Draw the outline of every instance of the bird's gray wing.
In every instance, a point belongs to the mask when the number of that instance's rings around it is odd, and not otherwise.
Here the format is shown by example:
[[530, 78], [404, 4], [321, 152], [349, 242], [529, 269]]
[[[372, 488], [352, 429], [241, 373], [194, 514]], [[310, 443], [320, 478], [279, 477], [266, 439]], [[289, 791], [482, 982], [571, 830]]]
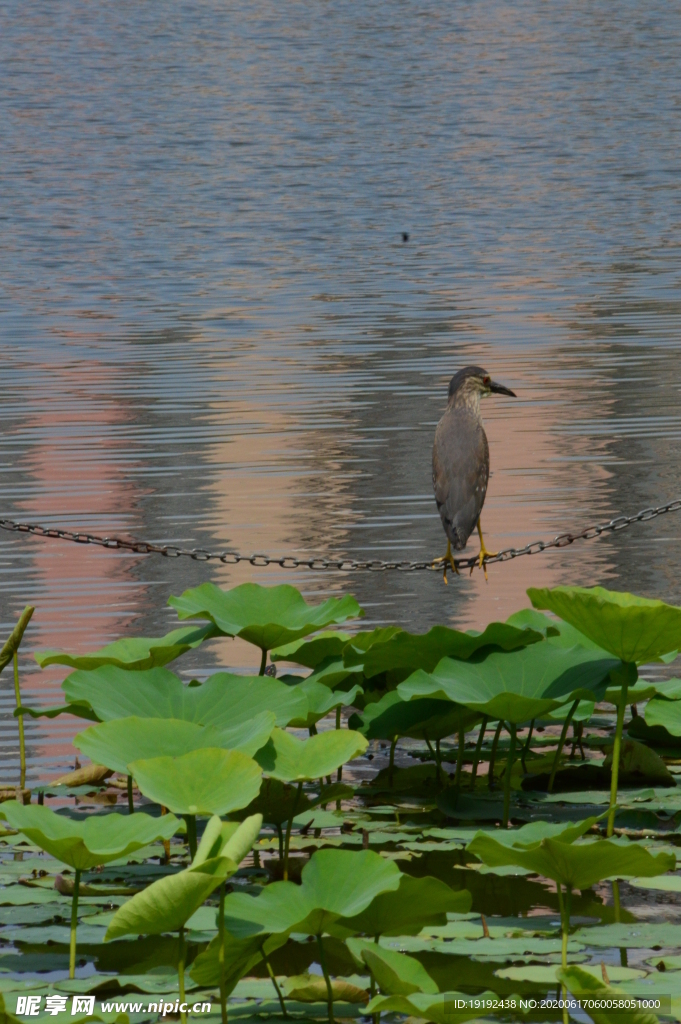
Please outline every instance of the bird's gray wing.
[[489, 448], [481, 423], [464, 410], [449, 408], [441, 419], [436, 430], [433, 452], [433, 483], [436, 501], [445, 532], [456, 550], [464, 548], [470, 534], [476, 525], [485, 500], [489, 473]]

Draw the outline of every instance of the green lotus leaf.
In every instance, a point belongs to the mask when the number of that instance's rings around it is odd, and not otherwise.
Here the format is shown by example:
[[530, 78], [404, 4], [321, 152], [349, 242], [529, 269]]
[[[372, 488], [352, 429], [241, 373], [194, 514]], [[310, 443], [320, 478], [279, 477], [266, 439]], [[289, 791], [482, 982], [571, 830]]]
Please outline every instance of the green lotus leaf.
[[544, 838], [540, 843], [529, 846], [513, 846], [508, 843], [508, 834], [500, 842], [501, 836], [478, 832], [466, 849], [477, 856], [486, 864], [493, 867], [514, 864], [575, 889], [585, 890], [600, 881], [613, 877], [638, 876], [654, 876], [674, 869], [676, 861], [674, 854], [661, 853], [655, 856], [642, 846], [617, 840], [598, 840], [579, 843], [562, 842], [558, 839]]
[[299, 691], [304, 694], [307, 700], [307, 714], [303, 717], [292, 719], [288, 724], [294, 728], [308, 728], [315, 724], [336, 708], [352, 705], [357, 696], [362, 694], [363, 690], [359, 685], [355, 685], [348, 691], [335, 691], [309, 677], [291, 688]]
[[0, 805], [0, 818], [19, 831], [30, 841], [60, 861], [78, 870], [85, 870], [121, 858], [158, 840], [170, 838], [182, 824], [171, 814], [156, 818], [144, 813], [122, 815], [115, 813], [96, 815], [77, 821], [37, 804], [24, 805], [15, 801], [9, 801]]
[[540, 633], [554, 646], [565, 648], [580, 646], [590, 650], [600, 652], [606, 658], [609, 653], [567, 622], [550, 617], [535, 609], [529, 608], [513, 614], [507, 620], [508, 624], [514, 625], [518, 628], [532, 629]]
[[588, 1001], [588, 1014], [596, 1024], [658, 1024], [658, 1016], [651, 1012], [634, 1009], [602, 1009], [593, 1007], [591, 1001], [597, 1005], [601, 1001], [606, 1007], [619, 999], [624, 998], [621, 990], [613, 988], [580, 967], [575, 965], [557, 971], [557, 977], [576, 998]]
[[205, 640], [220, 634], [213, 624], [205, 626], [188, 626], [179, 628], [158, 639], [140, 638], [128, 638], [118, 640], [91, 654], [77, 656], [58, 651], [49, 651], [35, 654], [35, 658], [41, 668], [54, 664], [62, 664], [77, 669], [91, 670], [106, 664], [116, 665], [127, 670], [142, 670], [165, 665], [190, 649], [197, 647]]
[[400, 630], [371, 645], [366, 651], [356, 650], [357, 637], [353, 639], [343, 652], [346, 665], [361, 664], [365, 676], [370, 677], [393, 669], [410, 670], [421, 669], [430, 673], [444, 657], [467, 659], [482, 649], [498, 649], [509, 651], [535, 643], [543, 639], [541, 633], [528, 629], [519, 629], [504, 623], [490, 623], [483, 633], [463, 632], [443, 626], [434, 626], [427, 634], [419, 635]]
[[260, 816], [256, 815], [240, 823], [223, 823], [216, 817], [208, 823], [192, 865], [183, 871], [159, 879], [134, 896], [119, 908], [108, 927], [104, 941], [127, 935], [159, 934], [179, 929], [225, 879], [234, 873], [257, 839], [262, 823]]
[[222, 815], [246, 806], [258, 795], [261, 782], [261, 769], [255, 761], [240, 751], [211, 748], [202, 748], [174, 757], [167, 756], [134, 761], [128, 766], [141, 792], [150, 799], [179, 814], [202, 815], [208, 814]]
[[396, 864], [371, 851], [351, 851], [325, 849], [316, 851], [303, 869], [300, 886], [290, 882], [275, 882], [269, 885], [256, 897], [243, 893], [229, 893], [225, 899], [225, 927], [233, 936], [244, 937], [259, 934], [279, 934], [293, 931], [321, 935], [340, 917], [352, 917], [366, 909], [379, 893], [398, 888], [401, 876]]
[[[314, 974], [306, 974], [285, 978], [283, 985], [283, 990], [286, 998], [293, 1001], [306, 1003], [327, 1002], [328, 998], [328, 991], [324, 977]], [[367, 1003], [369, 999], [369, 994], [366, 990], [344, 978], [335, 978], [330, 980], [333, 1001], [355, 1004]]]
[[[514, 981], [527, 981], [548, 987], [556, 985], [558, 965], [545, 965], [533, 964], [525, 967], [512, 967], [501, 969], [495, 972], [496, 976], [503, 979]], [[645, 977], [646, 972], [632, 968], [617, 966], [608, 964], [607, 970], [611, 981], [621, 981], [637, 979]], [[583, 966], [580, 968], [601, 982], [602, 977], [602, 968], [599, 964], [591, 966]]]
[[442, 881], [431, 876], [414, 877], [403, 873], [397, 890], [380, 893], [363, 912], [353, 917], [339, 919], [337, 927], [353, 933], [363, 933], [371, 936], [382, 935], [406, 935], [417, 934], [423, 927], [444, 926], [447, 922], [447, 913], [467, 913], [470, 909], [472, 901], [471, 895], [466, 889], [455, 891]]
[[[264, 939], [259, 935], [243, 938], [237, 938], [226, 932], [224, 938], [224, 969], [225, 994], [230, 995], [240, 978], [249, 974], [252, 970], [263, 958], [263, 952], [268, 956], [287, 941], [287, 936], [269, 936]], [[220, 981], [220, 936], [215, 936], [207, 947], [194, 960], [190, 973], [192, 980], [202, 987], [218, 985]]]
[[218, 730], [209, 726], [201, 726], [192, 722], [167, 718], [140, 718], [135, 716], [111, 720], [91, 727], [77, 734], [73, 741], [74, 745], [95, 763], [103, 765], [117, 772], [128, 773], [128, 765], [133, 761], [162, 757], [172, 750], [175, 756], [208, 747], [239, 750], [250, 755], [266, 744], [274, 726], [274, 715], [270, 712], [261, 712], [252, 719], [231, 729]]
[[404, 699], [398, 690], [388, 691], [379, 701], [367, 705], [361, 714], [352, 716], [350, 720], [351, 727], [356, 728], [369, 739], [392, 739], [396, 736], [405, 736], [421, 739], [437, 740], [456, 733], [463, 727], [466, 731], [472, 728], [481, 716], [461, 705], [455, 705], [452, 701], [432, 698]]
[[382, 993], [392, 995], [408, 995], [415, 992], [438, 993], [438, 987], [421, 963], [415, 958], [366, 940], [349, 938], [347, 942], [348, 948], [360, 965], [366, 964], [377, 983]]
[[343, 659], [339, 657], [330, 657], [321, 662], [307, 678], [311, 682], [318, 682], [331, 689], [341, 688], [342, 683], [347, 690], [354, 683], [358, 685], [362, 683], [364, 678], [361, 666], [345, 666]]
[[397, 691], [404, 700], [427, 697], [451, 700], [489, 718], [519, 723], [540, 717], [577, 698], [599, 699], [605, 690], [609, 672], [620, 664], [616, 659], [599, 657], [597, 653], [578, 647], [558, 649], [545, 641], [510, 652], [491, 652], [482, 660], [458, 661], [445, 657], [431, 674], [419, 670], [398, 686]]
[[314, 669], [318, 668], [323, 662], [330, 659], [342, 658], [343, 649], [351, 638], [350, 634], [337, 631], [323, 631], [310, 639], [302, 638], [272, 650], [270, 656], [272, 661], [282, 660]]
[[557, 587], [550, 589], [528, 589], [528, 595], [535, 608], [548, 609], [587, 636], [590, 640], [622, 661], [639, 665], [660, 659], [664, 656], [681, 648], [681, 609], [662, 602], [602, 588]]
[[681, 700], [669, 700], [662, 698], [656, 698], [649, 701], [645, 708], [644, 716], [646, 724], [650, 727], [661, 726], [672, 736], [681, 737]]
[[179, 597], [171, 597], [168, 603], [176, 609], [180, 619], [195, 618], [210, 619], [221, 633], [230, 636], [238, 636], [263, 650], [270, 650], [292, 642], [333, 623], [338, 623], [360, 616], [364, 613], [354, 598], [348, 595], [341, 598], [330, 598], [321, 605], [309, 605], [296, 588], [289, 585], [266, 587], [251, 583], [242, 584], [228, 591], [222, 590], [212, 583], [208, 582], [186, 591]]
[[241, 813], [245, 815], [260, 813], [267, 824], [282, 825], [294, 816], [298, 817], [311, 811], [320, 804], [339, 799], [350, 799], [354, 794], [353, 788], [341, 783], [335, 783], [321, 787], [318, 795], [314, 797], [299, 791], [296, 786], [286, 784], [275, 778], [267, 778], [263, 779], [259, 794]]
[[141, 718], [172, 718], [225, 729], [248, 722], [263, 711], [274, 712], [276, 725], [285, 726], [295, 718], [304, 717], [307, 709], [304, 692], [267, 676], [242, 676], [224, 672], [215, 673], [201, 685], [185, 685], [178, 676], [164, 668], [132, 673], [107, 664], [94, 671], [77, 671], [68, 676], [62, 685], [67, 700], [88, 703], [102, 721], [134, 716]]
[[517, 829], [486, 831], [478, 831], [469, 843], [467, 849], [479, 856], [473, 847], [473, 843], [487, 837], [493, 838], [495, 842], [506, 848], [531, 849], [538, 847], [544, 839], [551, 839], [570, 844], [585, 834], [600, 820], [600, 816], [593, 816], [578, 822], [551, 822], [540, 820], [530, 822]]
[[274, 778], [286, 782], [314, 780], [330, 774], [343, 764], [364, 752], [369, 743], [360, 733], [347, 729], [330, 730], [311, 737], [303, 741], [276, 727], [267, 743], [257, 754], [256, 759], [264, 772]]
[[496, 1001], [500, 998], [493, 992], [487, 991], [476, 997], [457, 992], [447, 992], [436, 994], [414, 992], [409, 995], [381, 995], [374, 997], [364, 1010], [366, 1015], [386, 1012], [403, 1014], [438, 1024], [463, 1024], [467, 1021], [480, 1019], [482, 1011], [479, 1001], [477, 1006], [473, 1005], [472, 1000], [482, 1000], [487, 999]]

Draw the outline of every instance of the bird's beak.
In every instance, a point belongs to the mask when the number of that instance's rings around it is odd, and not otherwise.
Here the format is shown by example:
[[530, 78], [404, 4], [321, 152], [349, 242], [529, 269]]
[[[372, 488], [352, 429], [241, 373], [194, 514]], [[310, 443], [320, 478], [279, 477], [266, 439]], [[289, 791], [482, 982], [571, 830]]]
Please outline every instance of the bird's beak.
[[515, 393], [508, 388], [496, 382], [490, 381], [489, 388], [492, 393], [506, 395], [506, 396], [517, 397]]

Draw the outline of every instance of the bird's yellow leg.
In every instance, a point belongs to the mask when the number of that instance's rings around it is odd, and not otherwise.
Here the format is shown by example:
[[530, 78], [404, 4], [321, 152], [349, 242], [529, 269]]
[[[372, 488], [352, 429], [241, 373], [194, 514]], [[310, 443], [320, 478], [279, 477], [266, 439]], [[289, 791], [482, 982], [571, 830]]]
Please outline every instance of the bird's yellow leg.
[[[486, 579], [488, 578], [485, 564], [485, 560], [488, 558], [495, 557], [497, 553], [489, 551], [486, 547], [481, 527], [481, 522], [479, 517], [477, 525], [477, 528], [480, 540], [480, 550], [478, 558], [479, 567], [483, 569]], [[471, 572], [472, 574], [473, 567], [472, 566]]]
[[448, 564], [456, 574], [459, 575], [458, 569], [454, 560], [451, 548], [451, 542], [448, 540], [447, 550], [445, 555], [434, 559], [432, 564], [434, 568], [439, 562], [444, 564], [444, 581], [447, 585], [447, 569]]

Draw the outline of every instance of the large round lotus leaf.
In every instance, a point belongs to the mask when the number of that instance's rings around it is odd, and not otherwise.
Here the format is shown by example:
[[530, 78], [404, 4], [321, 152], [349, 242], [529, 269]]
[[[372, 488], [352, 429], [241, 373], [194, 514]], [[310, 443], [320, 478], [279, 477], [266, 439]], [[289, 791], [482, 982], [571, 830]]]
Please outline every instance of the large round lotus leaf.
[[268, 742], [256, 755], [256, 759], [265, 773], [276, 779], [287, 782], [313, 780], [331, 774], [341, 765], [364, 752], [369, 743], [360, 733], [347, 729], [330, 730], [311, 737], [306, 740], [301, 740], [282, 730], [275, 728]]
[[340, 917], [352, 917], [366, 909], [379, 893], [398, 889], [401, 876], [396, 864], [371, 851], [349, 851], [324, 849], [317, 851], [303, 869], [300, 886], [290, 882], [276, 882], [267, 886], [257, 898], [241, 892], [229, 894], [225, 900], [225, 926], [231, 934], [241, 937], [257, 934], [272, 934], [294, 931], [322, 934]]
[[161, 839], [169, 839], [177, 830], [180, 823], [172, 814], [156, 817], [141, 813], [122, 815], [115, 813], [90, 816], [79, 822], [39, 804], [24, 805], [13, 800], [0, 805], [0, 818], [52, 856], [75, 869], [85, 870], [118, 859]]
[[497, 648], [505, 651], [514, 650], [542, 640], [542, 634], [529, 629], [520, 629], [504, 623], [491, 623], [483, 633], [462, 632], [443, 626], [436, 626], [422, 636], [402, 630], [393, 633], [380, 642], [374, 642], [366, 652], [357, 650], [353, 641], [345, 648], [344, 659], [347, 665], [361, 664], [365, 676], [369, 677], [395, 669], [422, 669], [430, 673], [444, 657], [467, 659], [482, 648]]
[[410, 700], [404, 699], [397, 690], [387, 692], [379, 701], [367, 705], [360, 715], [352, 716], [349, 723], [369, 739], [393, 739], [396, 735], [422, 739], [435, 740], [459, 733], [459, 728], [471, 729], [480, 718], [478, 714], [461, 705], [454, 704], [448, 700], [426, 698]]
[[200, 645], [203, 641], [219, 634], [213, 624], [201, 627], [195, 626], [181, 627], [158, 639], [140, 638], [131, 638], [118, 640], [93, 653], [80, 656], [74, 656], [64, 652], [50, 651], [35, 654], [36, 661], [43, 668], [52, 664], [62, 664], [78, 669], [94, 669], [106, 664], [116, 665], [129, 670], [142, 670], [165, 665], [187, 651]]
[[253, 759], [239, 751], [213, 748], [192, 750], [180, 756], [136, 760], [130, 763], [129, 768], [141, 792], [150, 799], [170, 809], [175, 813], [197, 815], [206, 814], [223, 815], [246, 806], [258, 795], [261, 782], [261, 769]]
[[235, 872], [257, 838], [262, 824], [260, 816], [256, 815], [239, 824], [224, 824], [217, 819], [209, 822], [194, 860], [186, 870], [159, 879], [135, 895], [118, 909], [107, 929], [105, 941], [128, 934], [159, 934], [180, 929], [205, 900], [224, 880]]
[[681, 609], [662, 602], [602, 588], [557, 587], [552, 589], [529, 589], [527, 593], [535, 608], [548, 609], [583, 633], [597, 645], [623, 661], [639, 665], [655, 660], [681, 648]]
[[556, 648], [545, 641], [512, 652], [504, 653], [493, 651], [481, 660], [458, 661], [448, 658], [442, 660], [431, 675], [419, 670], [398, 686], [398, 692], [405, 701], [429, 696], [452, 701], [491, 718], [520, 723], [544, 715], [577, 696], [598, 700], [605, 691], [609, 672], [620, 664], [616, 659], [600, 657], [597, 653], [578, 647], [567, 649]]
[[222, 590], [212, 583], [208, 582], [186, 591], [179, 597], [171, 597], [168, 602], [176, 609], [180, 619], [193, 618], [209, 618], [223, 634], [240, 637], [266, 651], [288, 644], [333, 623], [339, 623], [362, 615], [363, 611], [353, 597], [330, 598], [321, 605], [309, 605], [295, 587], [287, 585], [264, 587], [251, 583], [242, 584], [228, 591]]
[[402, 873], [398, 890], [380, 893], [363, 912], [353, 917], [340, 919], [337, 923], [338, 927], [353, 933], [361, 933], [372, 936], [381, 935], [405, 935], [418, 934], [425, 926], [444, 926], [447, 922], [447, 913], [466, 913], [471, 909], [472, 897], [466, 889], [454, 891], [442, 881], [431, 876], [414, 877]]
[[106, 665], [91, 671], [76, 671], [61, 684], [68, 701], [88, 702], [102, 722], [130, 716], [156, 718], [171, 718], [212, 726], [218, 729], [233, 728], [247, 722], [264, 711], [274, 712], [276, 725], [285, 726], [295, 718], [304, 718], [307, 712], [305, 693], [268, 676], [242, 676], [224, 672], [215, 673], [201, 685], [185, 685], [178, 676], [166, 669], [160, 668], [132, 673], [116, 666]]
[[76, 735], [73, 744], [95, 763], [126, 774], [129, 764], [135, 760], [161, 757], [172, 751], [175, 756], [202, 748], [215, 747], [239, 750], [245, 753], [254, 753], [266, 743], [273, 729], [274, 715], [264, 711], [248, 722], [229, 730], [220, 730], [190, 722], [167, 718], [140, 718], [135, 716], [109, 721], [91, 727]]
[[661, 853], [654, 857], [644, 846], [613, 840], [597, 840], [571, 844], [557, 839], [545, 838], [538, 844], [526, 847], [510, 846], [498, 836], [479, 832], [466, 848], [489, 866], [517, 865], [575, 889], [585, 890], [600, 881], [614, 877], [639, 876], [653, 876], [674, 870], [676, 859], [673, 854]]
[[340, 657], [345, 646], [351, 638], [349, 634], [337, 631], [323, 631], [311, 639], [300, 639], [272, 650], [270, 656], [272, 661], [282, 660], [314, 669], [327, 659]]

